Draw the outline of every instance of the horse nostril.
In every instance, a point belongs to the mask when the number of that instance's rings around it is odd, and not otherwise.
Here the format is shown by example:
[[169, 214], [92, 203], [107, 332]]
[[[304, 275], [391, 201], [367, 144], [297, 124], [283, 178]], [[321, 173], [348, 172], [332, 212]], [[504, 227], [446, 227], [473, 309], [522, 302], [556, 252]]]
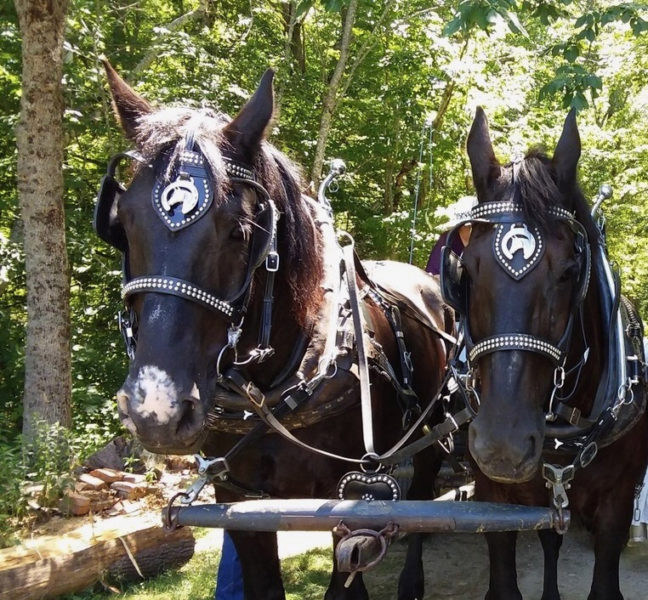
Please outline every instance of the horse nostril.
[[530, 461], [534, 460], [536, 456], [536, 452], [538, 449], [538, 440], [537, 436], [533, 434], [529, 436], [529, 443], [527, 455], [526, 455], [523, 460]]
[[116, 397], [117, 402], [119, 410], [124, 414], [127, 415], [128, 413], [129, 396], [126, 391], [122, 388], [117, 392]]
[[178, 424], [177, 431], [191, 429], [195, 427], [197, 411], [198, 413], [197, 399], [192, 397], [187, 397], [182, 400], [181, 411], [181, 415]]

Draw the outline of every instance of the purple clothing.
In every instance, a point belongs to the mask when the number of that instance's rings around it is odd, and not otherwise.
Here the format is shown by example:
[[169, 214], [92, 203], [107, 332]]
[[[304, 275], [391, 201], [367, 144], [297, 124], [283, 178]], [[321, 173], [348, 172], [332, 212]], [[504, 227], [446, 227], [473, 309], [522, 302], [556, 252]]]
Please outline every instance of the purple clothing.
[[[441, 266], [442, 248], [447, 245], [447, 240], [450, 232], [446, 232], [441, 235], [434, 246], [430, 254], [425, 271], [433, 275], [439, 275]], [[459, 235], [457, 233], [452, 241], [451, 249], [458, 255], [459, 255], [463, 252], [464, 246]]]

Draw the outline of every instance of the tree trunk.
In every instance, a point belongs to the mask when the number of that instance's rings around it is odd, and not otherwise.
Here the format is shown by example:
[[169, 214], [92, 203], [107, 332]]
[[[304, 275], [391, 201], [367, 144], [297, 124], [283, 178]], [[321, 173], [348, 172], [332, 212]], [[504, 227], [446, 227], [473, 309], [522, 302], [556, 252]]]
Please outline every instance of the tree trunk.
[[32, 436], [38, 419], [67, 426], [71, 424], [70, 402], [71, 388], [70, 360], [69, 287], [68, 260], [66, 251], [63, 197], [63, 147], [62, 48], [67, 0], [15, 0], [22, 36], [22, 82], [21, 117], [16, 132], [18, 154], [17, 181], [24, 231], [27, 291], [27, 315], [23, 431], [28, 438]]
[[343, 21], [343, 27], [340, 48], [340, 55], [323, 101], [322, 113], [313, 163], [311, 170], [311, 179], [314, 183], [316, 190], [320, 180], [323, 166], [326, 147], [331, 127], [332, 116], [337, 103], [337, 97], [345, 67], [348, 59], [353, 25], [358, 4], [358, 0], [350, 0]]

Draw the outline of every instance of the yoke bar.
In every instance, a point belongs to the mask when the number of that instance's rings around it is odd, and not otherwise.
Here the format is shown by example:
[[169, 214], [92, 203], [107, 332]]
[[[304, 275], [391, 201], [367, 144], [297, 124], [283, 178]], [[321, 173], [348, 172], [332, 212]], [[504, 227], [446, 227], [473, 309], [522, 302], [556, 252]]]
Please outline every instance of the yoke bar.
[[[179, 526], [193, 526], [223, 528], [231, 530], [272, 532], [282, 530], [322, 531], [331, 530], [342, 521], [350, 529], [369, 528], [379, 530], [391, 522], [397, 524], [401, 532], [452, 532], [475, 533], [551, 529], [557, 525], [556, 514], [552, 508], [482, 502], [428, 501], [382, 501], [311, 499], [260, 499], [227, 504], [212, 504], [171, 507], [171, 524]], [[565, 521], [569, 525], [569, 513], [565, 510]]]

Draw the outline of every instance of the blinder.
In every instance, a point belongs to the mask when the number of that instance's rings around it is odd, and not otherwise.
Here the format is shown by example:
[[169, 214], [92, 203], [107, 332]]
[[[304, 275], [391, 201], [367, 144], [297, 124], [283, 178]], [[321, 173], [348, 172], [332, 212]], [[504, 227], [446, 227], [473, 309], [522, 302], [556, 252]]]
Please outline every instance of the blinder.
[[440, 271], [440, 283], [443, 300], [454, 310], [461, 315], [467, 314], [468, 308], [468, 282], [463, 263], [460, 257], [452, 249], [452, 241], [454, 236], [458, 235], [456, 227], [448, 234], [447, 243], [442, 249]]
[[106, 173], [101, 180], [94, 211], [93, 226], [95, 231], [100, 238], [123, 253], [127, 252], [128, 246], [125, 232], [117, 218], [118, 199], [127, 189], [117, 180], [116, 175], [119, 164], [126, 159], [144, 162], [143, 158], [136, 152], [124, 152], [113, 155], [108, 163]]

